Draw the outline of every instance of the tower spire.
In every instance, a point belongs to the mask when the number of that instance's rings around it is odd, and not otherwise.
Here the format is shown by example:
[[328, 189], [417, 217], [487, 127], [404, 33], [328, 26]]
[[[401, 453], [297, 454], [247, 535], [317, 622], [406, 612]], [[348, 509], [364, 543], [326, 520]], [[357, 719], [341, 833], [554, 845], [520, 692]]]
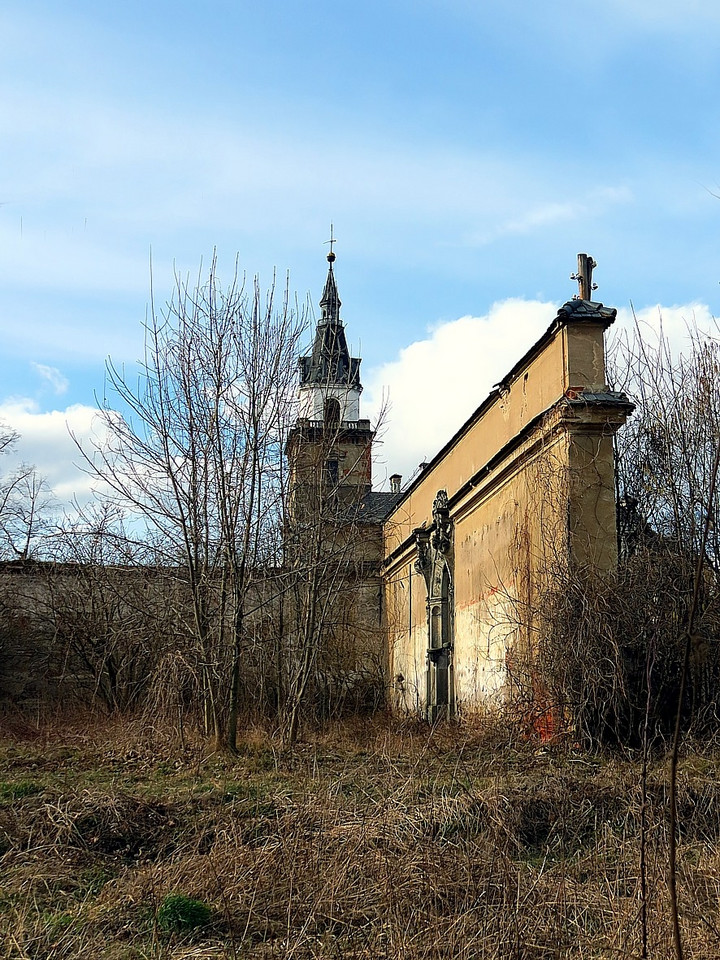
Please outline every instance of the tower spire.
[[336, 238], [331, 224], [327, 276], [320, 304], [323, 312], [317, 323], [311, 348], [299, 361], [298, 418], [288, 437], [287, 452], [290, 467], [291, 511], [296, 513], [303, 501], [299, 492], [304, 488], [309, 494], [311, 503], [319, 504], [329, 495], [328, 503], [342, 506], [340, 517], [351, 507], [353, 516], [368, 516], [364, 498], [372, 487], [372, 443], [374, 436], [369, 419], [360, 419], [360, 397], [363, 389], [360, 379], [361, 358], [351, 356], [340, 311], [340, 301], [334, 274]]
[[339, 312], [341, 304], [338, 293], [333, 270], [333, 264], [336, 258], [333, 248], [334, 243], [337, 242], [333, 231], [333, 225], [331, 222], [330, 236], [330, 240], [326, 241], [330, 246], [330, 251], [327, 256], [327, 260], [329, 264], [328, 273], [322, 297], [320, 301], [320, 306], [322, 310], [322, 321], [326, 322], [337, 323], [341, 322]]
[[357, 420], [359, 415], [358, 401], [362, 386], [360, 382], [360, 368], [361, 360], [350, 355], [340, 311], [341, 301], [338, 294], [333, 267], [336, 256], [332, 247], [336, 241], [331, 224], [330, 251], [327, 256], [328, 272], [320, 304], [322, 313], [317, 325], [310, 354], [299, 359], [301, 391], [314, 398], [311, 405], [315, 415], [312, 419], [321, 419], [325, 398], [334, 391], [343, 398], [345, 413], [343, 420]]

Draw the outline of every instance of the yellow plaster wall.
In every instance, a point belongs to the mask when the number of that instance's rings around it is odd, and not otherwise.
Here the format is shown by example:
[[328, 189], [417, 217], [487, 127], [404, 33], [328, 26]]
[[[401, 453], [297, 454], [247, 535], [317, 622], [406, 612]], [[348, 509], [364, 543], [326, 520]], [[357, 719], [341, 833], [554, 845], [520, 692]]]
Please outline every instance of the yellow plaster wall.
[[591, 392], [600, 391], [605, 388], [606, 380], [604, 341], [602, 325], [581, 323], [565, 326], [562, 331], [566, 352], [566, 383], [565, 388], [580, 387]]
[[[567, 435], [560, 431], [552, 438], [533, 437], [462, 501], [453, 510], [454, 691], [459, 708], [470, 707], [500, 698], [504, 693], [508, 646], [522, 635], [533, 588], [540, 568], [550, 568], [567, 557], [567, 539], [560, 504], [567, 502], [566, 473], [557, 471], [558, 464], [567, 464]], [[394, 603], [388, 602], [388, 629], [391, 677], [404, 676], [406, 692], [403, 697], [395, 686], [396, 697], [405, 709], [414, 710], [423, 696], [427, 641], [425, 581], [413, 568], [415, 549], [410, 545], [403, 555], [388, 566], [388, 596], [393, 595]], [[412, 570], [412, 612], [410, 616], [409, 580]], [[409, 691], [408, 679], [412, 678], [413, 689]], [[558, 487], [565, 483], [565, 495]]]
[[569, 464], [572, 487], [570, 513], [570, 532], [573, 544], [573, 560], [583, 566], [592, 566], [597, 569], [611, 569], [617, 561], [617, 543], [615, 489], [615, 471], [612, 432], [602, 431], [574, 434], [569, 453]]
[[427, 637], [425, 581], [412, 567], [416, 558], [413, 529], [432, 524], [432, 504], [439, 490], [447, 490], [453, 527], [453, 686], [458, 707], [470, 709], [505, 696], [509, 658], [516, 643], [527, 642], [532, 601], [552, 574], [572, 558], [608, 566], [616, 561], [612, 428], [564, 397], [584, 391], [590, 394], [605, 391], [604, 323], [570, 322], [551, 333], [467, 424], [432, 463], [385, 524], [386, 624], [389, 648], [389, 669], [396, 706], [413, 711], [424, 706]]

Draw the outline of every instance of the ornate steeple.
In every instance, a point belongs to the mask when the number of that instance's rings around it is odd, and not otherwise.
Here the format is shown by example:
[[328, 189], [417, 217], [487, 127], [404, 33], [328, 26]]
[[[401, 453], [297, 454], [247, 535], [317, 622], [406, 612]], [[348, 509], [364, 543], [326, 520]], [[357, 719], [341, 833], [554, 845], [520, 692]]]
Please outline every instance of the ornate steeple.
[[311, 350], [299, 360], [298, 418], [289, 435], [287, 447], [292, 495], [291, 512], [297, 512], [304, 498], [331, 493], [343, 510], [352, 506], [356, 516], [365, 495], [372, 487], [372, 445], [374, 434], [369, 419], [360, 419], [360, 368], [361, 360], [350, 355], [340, 311], [341, 304], [334, 274], [335, 252], [331, 249], [335, 241], [331, 234], [328, 272], [320, 304], [322, 313], [317, 325]]
[[360, 359], [351, 357], [349, 352], [343, 324], [340, 318], [340, 300], [332, 266], [337, 256], [331, 251], [327, 257], [329, 264], [328, 274], [320, 304], [322, 314], [317, 326], [311, 355], [300, 358], [300, 378], [301, 386], [333, 387], [360, 391]]

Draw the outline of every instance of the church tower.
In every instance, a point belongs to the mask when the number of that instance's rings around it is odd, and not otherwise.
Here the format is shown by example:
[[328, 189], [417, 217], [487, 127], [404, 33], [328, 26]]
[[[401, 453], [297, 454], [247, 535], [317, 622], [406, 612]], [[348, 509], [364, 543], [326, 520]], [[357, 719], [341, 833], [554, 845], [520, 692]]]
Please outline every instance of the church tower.
[[290, 472], [291, 508], [296, 514], [300, 502], [322, 508], [329, 503], [346, 507], [360, 504], [372, 485], [371, 465], [373, 432], [368, 419], [360, 419], [360, 368], [361, 360], [350, 356], [340, 311], [341, 305], [333, 269], [336, 256], [332, 250], [327, 257], [329, 268], [320, 305], [321, 317], [317, 325], [311, 351], [299, 359], [299, 417], [288, 438], [287, 451]]

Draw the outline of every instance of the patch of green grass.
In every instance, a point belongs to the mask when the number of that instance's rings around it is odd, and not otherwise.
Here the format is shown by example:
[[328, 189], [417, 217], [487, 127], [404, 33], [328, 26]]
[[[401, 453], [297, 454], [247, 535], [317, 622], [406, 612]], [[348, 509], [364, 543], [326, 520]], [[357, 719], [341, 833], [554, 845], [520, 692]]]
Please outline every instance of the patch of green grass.
[[42, 919], [48, 932], [56, 936], [61, 934], [69, 928], [75, 921], [75, 917], [71, 914], [65, 911], [61, 911], [45, 910], [42, 915]]
[[212, 915], [212, 909], [205, 903], [182, 894], [168, 894], [159, 906], [156, 917], [159, 928], [166, 932], [183, 932], [205, 926], [210, 922]]
[[15, 781], [6, 781], [0, 782], [0, 800], [10, 801], [14, 801], [41, 793], [44, 787], [36, 781], [29, 779], [23, 779]]
[[252, 772], [273, 771], [277, 769], [278, 764], [276, 752], [271, 748], [263, 746], [249, 745], [242, 752], [242, 758], [244, 763], [249, 767]]
[[243, 781], [230, 781], [223, 784], [218, 791], [218, 799], [224, 804], [244, 804], [253, 815], [260, 815], [260, 811], [270, 807], [275, 811], [276, 801], [281, 797], [286, 797], [290, 795], [290, 791], [285, 783], [274, 778], [270, 779], [257, 779], [253, 782]]

